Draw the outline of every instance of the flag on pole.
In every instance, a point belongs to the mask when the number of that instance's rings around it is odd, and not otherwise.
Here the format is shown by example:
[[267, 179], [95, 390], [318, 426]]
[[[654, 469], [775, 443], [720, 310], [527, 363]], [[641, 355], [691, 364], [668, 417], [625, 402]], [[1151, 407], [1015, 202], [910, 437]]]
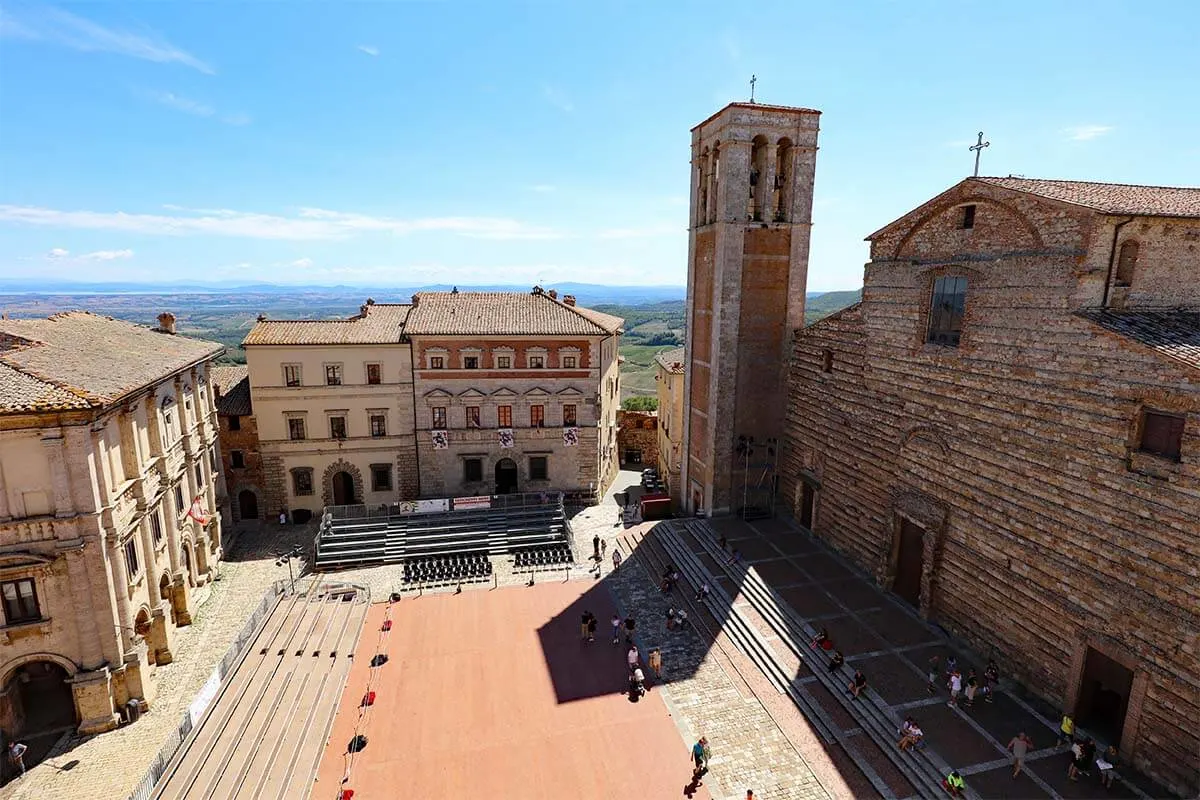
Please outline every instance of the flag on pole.
[[188, 516], [202, 525], [206, 525], [211, 520], [211, 515], [204, 511], [201, 502], [201, 495], [197, 495], [193, 501], [187, 515]]

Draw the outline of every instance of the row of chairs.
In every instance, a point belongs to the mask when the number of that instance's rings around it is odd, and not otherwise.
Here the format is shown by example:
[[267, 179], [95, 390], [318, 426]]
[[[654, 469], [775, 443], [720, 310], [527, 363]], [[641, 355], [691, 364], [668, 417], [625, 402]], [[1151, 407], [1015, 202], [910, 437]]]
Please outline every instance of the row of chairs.
[[427, 557], [406, 561], [404, 566], [403, 582], [408, 583], [453, 583], [488, 579], [492, 573], [492, 563], [486, 554], [477, 552], [457, 555]]
[[574, 560], [568, 544], [563, 543], [544, 547], [528, 548], [514, 551], [514, 564], [517, 569], [525, 569], [573, 564]]

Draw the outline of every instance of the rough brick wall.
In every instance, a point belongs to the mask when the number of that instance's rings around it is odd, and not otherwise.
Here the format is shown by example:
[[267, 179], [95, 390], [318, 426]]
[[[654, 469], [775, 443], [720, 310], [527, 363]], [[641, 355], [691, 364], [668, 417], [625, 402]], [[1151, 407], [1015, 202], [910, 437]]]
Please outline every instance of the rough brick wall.
[[657, 412], [644, 412], [620, 410], [617, 414], [618, 431], [617, 435], [618, 449], [622, 463], [626, 463], [626, 451], [637, 450], [641, 452], [641, 464], [648, 466], [657, 466], [659, 462], [658, 417]]
[[[257, 499], [259, 519], [270, 519], [272, 515], [266, 498], [262, 457], [259, 450], [257, 420], [252, 416], [239, 417], [240, 430], [229, 430], [229, 416], [219, 415], [219, 432], [222, 466], [233, 522], [241, 521], [240, 492], [247, 491], [254, 493]], [[234, 468], [231, 454], [235, 449], [243, 454], [244, 467]]]
[[[1131, 666], [1135, 675], [1122, 748], [1134, 761], [1182, 792], [1195, 794], [1200, 680], [1196, 634], [1200, 627], [1200, 409], [1199, 374], [1073, 315], [1082, 298], [1099, 297], [1113, 223], [1026, 197], [946, 196], [934, 211], [899, 221], [874, 241], [861, 305], [797, 333], [791, 370], [783, 492], [795, 504], [803, 477], [819, 485], [813, 530], [891, 586], [898, 514], [927, 527], [921, 611], [1000, 660], [1006, 670], [1055, 703], [1070, 706], [1076, 701], [1083, 653], [1090, 645]], [[961, 346], [945, 348], [924, 344], [932, 279], [950, 271], [970, 278]], [[1182, 461], [1178, 465], [1137, 452], [1136, 423], [1144, 406], [1187, 414]], [[959, 230], [957, 201], [979, 203], [975, 232]], [[832, 372], [822, 372], [824, 350], [832, 352]], [[1153, 242], [1144, 252], [1170, 252]], [[1164, 274], [1190, 267], [1159, 267]], [[1189, 241], [1181, 229], [1172, 241]]]

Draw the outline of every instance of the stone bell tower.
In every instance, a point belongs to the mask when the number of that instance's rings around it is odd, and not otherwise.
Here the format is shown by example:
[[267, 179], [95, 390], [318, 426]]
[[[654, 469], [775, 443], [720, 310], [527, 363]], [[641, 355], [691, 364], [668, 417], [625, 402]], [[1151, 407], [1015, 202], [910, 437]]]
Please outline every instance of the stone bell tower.
[[793, 330], [803, 327], [819, 111], [751, 103], [732, 103], [692, 129], [691, 182], [685, 397], [685, 453], [681, 476], [683, 505], [691, 514], [701, 509], [706, 515], [737, 512], [748, 505], [758, 514], [771, 507], [786, 405], [787, 370]]

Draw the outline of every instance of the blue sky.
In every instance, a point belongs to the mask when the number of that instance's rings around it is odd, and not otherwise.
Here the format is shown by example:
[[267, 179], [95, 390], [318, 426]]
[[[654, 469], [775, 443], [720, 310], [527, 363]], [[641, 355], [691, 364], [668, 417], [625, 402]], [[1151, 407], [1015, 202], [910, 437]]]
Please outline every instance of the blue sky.
[[728, 102], [747, 98], [749, 75], [758, 74], [758, 100], [822, 109], [809, 289], [857, 288], [867, 254], [864, 236], [971, 173], [974, 133], [987, 132], [982, 173], [1200, 186], [1198, 2], [958, 2], [759, 3], [233, 3], [6, 3], [0, 11], [0, 276], [87, 280], [253, 280], [384, 285], [580, 281], [614, 284], [684, 284], [686, 277], [689, 128]]

